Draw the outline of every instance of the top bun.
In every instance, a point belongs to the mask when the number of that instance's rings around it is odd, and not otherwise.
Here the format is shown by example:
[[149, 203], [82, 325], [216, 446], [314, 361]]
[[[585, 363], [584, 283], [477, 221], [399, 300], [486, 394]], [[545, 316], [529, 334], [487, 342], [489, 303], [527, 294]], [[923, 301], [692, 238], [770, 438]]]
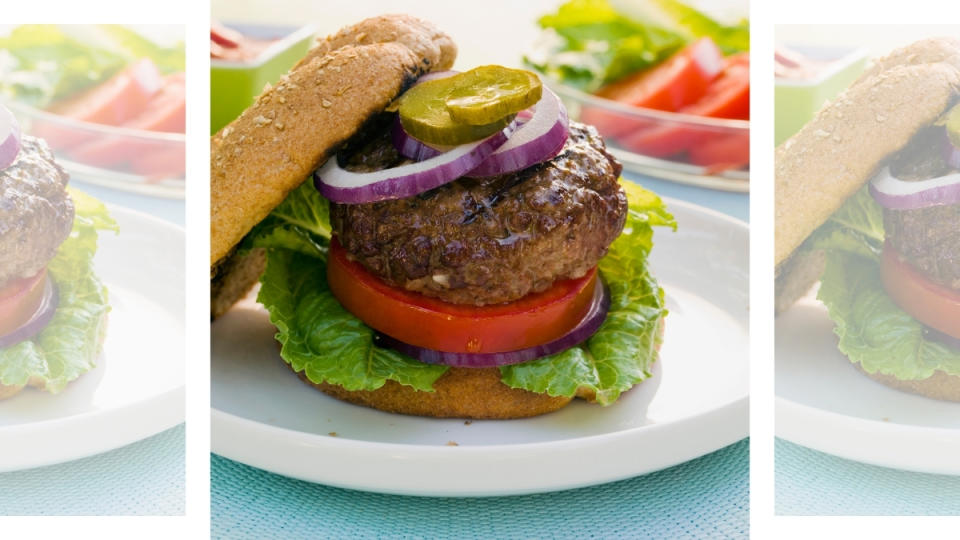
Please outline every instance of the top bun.
[[317, 42], [313, 49], [274, 86], [267, 86], [252, 106], [211, 139], [211, 266], [221, 261], [252, 228], [262, 220], [369, 119], [379, 113], [423, 73], [451, 68], [456, 56], [456, 47], [451, 38], [427, 22], [405, 15], [388, 15], [368, 19]]

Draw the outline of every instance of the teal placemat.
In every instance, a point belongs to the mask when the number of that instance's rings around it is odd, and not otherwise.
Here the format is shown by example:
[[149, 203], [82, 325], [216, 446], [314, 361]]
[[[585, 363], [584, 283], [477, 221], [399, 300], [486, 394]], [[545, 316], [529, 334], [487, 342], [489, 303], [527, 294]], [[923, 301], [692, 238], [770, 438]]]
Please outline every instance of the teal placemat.
[[749, 476], [748, 443], [747, 439], [688, 463], [645, 476], [604, 485], [548, 494], [475, 499], [410, 497], [367, 493], [313, 484], [276, 475], [214, 455], [211, 459], [211, 518], [213, 539], [373, 538], [746, 538], [749, 530], [748, 492]]
[[960, 476], [922, 474], [868, 465], [833, 456], [777, 439], [776, 447], [776, 513], [780, 515], [960, 515]]
[[185, 428], [181, 425], [144, 440], [107, 453], [63, 464], [16, 472], [0, 474], [0, 516], [7, 515], [183, 515], [185, 510]]

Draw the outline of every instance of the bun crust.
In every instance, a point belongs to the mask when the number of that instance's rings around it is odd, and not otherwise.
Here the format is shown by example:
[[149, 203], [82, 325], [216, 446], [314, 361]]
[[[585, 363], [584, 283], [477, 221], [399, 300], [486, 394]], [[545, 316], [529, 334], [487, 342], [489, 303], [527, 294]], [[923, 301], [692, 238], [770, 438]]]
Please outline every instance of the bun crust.
[[364, 21], [320, 42], [299, 64], [272, 87], [268, 86], [251, 107], [213, 137], [211, 143], [211, 266], [224, 258], [253, 227], [262, 220], [370, 118], [380, 112], [419, 76], [429, 70], [451, 66], [457, 51], [451, 39], [430, 24], [408, 16], [384, 16]]
[[566, 397], [553, 397], [508, 387], [501, 382], [499, 368], [452, 368], [434, 383], [435, 392], [423, 392], [389, 380], [380, 389], [373, 391], [349, 391], [337, 385], [311, 383], [303, 373], [298, 374], [303, 381], [329, 395], [344, 401], [392, 413], [443, 418], [504, 419], [530, 417], [555, 411], [567, 405], [573, 399]]
[[857, 365], [858, 369], [868, 377], [887, 386], [903, 391], [935, 399], [956, 402], [960, 402], [960, 377], [951, 375], [941, 371], [936, 371], [930, 378], [913, 381], [904, 381], [891, 376], [878, 373], [874, 374], [867, 373]]
[[933, 123], [945, 110], [960, 88], [960, 70], [945, 63], [913, 65], [898, 65], [854, 84], [823, 109], [799, 132], [775, 150], [775, 265], [781, 265], [806, 238], [840, 208], [844, 202], [869, 180], [883, 159], [904, 147], [919, 130]]

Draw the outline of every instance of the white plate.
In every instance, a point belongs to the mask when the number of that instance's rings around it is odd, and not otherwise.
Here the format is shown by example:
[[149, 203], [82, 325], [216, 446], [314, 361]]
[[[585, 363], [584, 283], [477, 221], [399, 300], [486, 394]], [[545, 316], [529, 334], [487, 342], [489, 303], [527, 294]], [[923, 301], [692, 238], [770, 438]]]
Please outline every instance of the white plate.
[[220, 455], [279, 474], [340, 487], [399, 494], [465, 496], [503, 495], [548, 491], [602, 483], [651, 472], [690, 460], [742, 439], [748, 432], [748, 230], [746, 224], [711, 211], [678, 201], [667, 201], [679, 224], [679, 233], [657, 230], [651, 265], [667, 293], [669, 310], [661, 359], [656, 365], [655, 376], [624, 395], [615, 405], [605, 408], [578, 401], [557, 412], [532, 419], [501, 421], [440, 420], [389, 414], [337, 401], [303, 384], [280, 359], [266, 312], [249, 298], [212, 325], [212, 450]]
[[871, 464], [920, 472], [960, 475], [960, 404], [934, 400], [891, 389], [864, 376], [837, 348], [837, 339], [833, 332], [834, 324], [813, 291], [776, 320], [776, 432], [779, 437], [798, 444], [845, 458]]
[[145, 438], [181, 423], [184, 419], [184, 230], [152, 217], [117, 207], [110, 207], [111, 214], [119, 223], [120, 235], [101, 232], [99, 248], [95, 259], [96, 271], [108, 288], [111, 307], [104, 349], [96, 368], [73, 382], [60, 394], [54, 395], [28, 388], [13, 398], [0, 402], [0, 472], [23, 469], [63, 462], [105, 452]]

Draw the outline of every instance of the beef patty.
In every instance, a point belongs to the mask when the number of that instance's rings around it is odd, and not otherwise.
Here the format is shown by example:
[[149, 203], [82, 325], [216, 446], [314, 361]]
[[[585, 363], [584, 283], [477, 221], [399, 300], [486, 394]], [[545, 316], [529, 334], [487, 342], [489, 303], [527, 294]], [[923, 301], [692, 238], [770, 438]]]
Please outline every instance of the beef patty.
[[[558, 279], [581, 277], [606, 254], [609, 246], [624, 228], [628, 203], [618, 180], [622, 167], [607, 151], [595, 128], [572, 122], [567, 143], [554, 159], [516, 173], [480, 179], [462, 178], [415, 197], [357, 205], [331, 204], [331, 224], [342, 246], [365, 267], [390, 284], [456, 304], [484, 305], [509, 302], [550, 287]], [[383, 132], [340, 161], [349, 170], [374, 170], [398, 165], [404, 161], [391, 144], [388, 132]]]
[[960, 291], [960, 205], [946, 205], [913, 210], [884, 210], [884, 227], [887, 240], [905, 259], [935, 282]]
[[[960, 205], [948, 205], [909, 210], [894, 210], [884, 209], [884, 225], [886, 238], [905, 260], [936, 282], [960, 291]], [[943, 147], [946, 142], [943, 126], [931, 126], [920, 131], [903, 150], [890, 160], [891, 173], [898, 178], [908, 181], [921, 181], [958, 172], [948, 164], [944, 157]]]
[[67, 173], [55, 161], [50, 149], [44, 141], [30, 136], [23, 136], [20, 152], [13, 164], [0, 172], [0, 269], [0, 286], [12, 280], [34, 275], [54, 257], [58, 248], [70, 233], [74, 218], [74, 204], [65, 191], [68, 179]]

